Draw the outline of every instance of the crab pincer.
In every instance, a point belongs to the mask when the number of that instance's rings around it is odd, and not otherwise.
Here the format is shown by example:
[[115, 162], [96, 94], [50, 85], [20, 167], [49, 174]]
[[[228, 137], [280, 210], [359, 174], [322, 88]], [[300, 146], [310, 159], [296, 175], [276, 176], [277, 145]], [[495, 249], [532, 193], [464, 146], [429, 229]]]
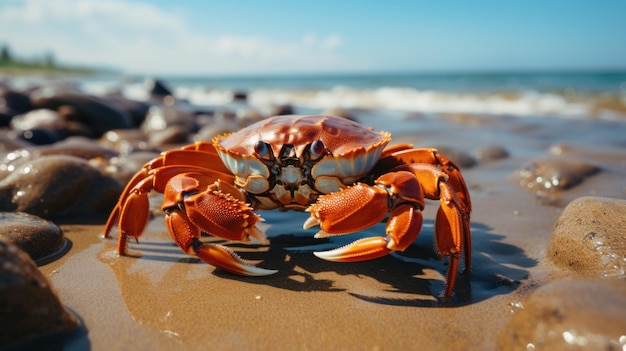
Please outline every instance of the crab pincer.
[[380, 222], [389, 214], [385, 237], [380, 236], [360, 239], [348, 245], [328, 251], [313, 253], [319, 257], [330, 261], [345, 262], [351, 262], [368, 260], [384, 256], [394, 251], [403, 251], [414, 241], [418, 234], [422, 223], [423, 196], [416, 177], [408, 172], [402, 171], [383, 175], [376, 180], [374, 186], [360, 183], [335, 193], [323, 196], [306, 210], [312, 214], [304, 224], [305, 230], [319, 224], [321, 229], [314, 237], [319, 238], [334, 235], [342, 235], [368, 228]]

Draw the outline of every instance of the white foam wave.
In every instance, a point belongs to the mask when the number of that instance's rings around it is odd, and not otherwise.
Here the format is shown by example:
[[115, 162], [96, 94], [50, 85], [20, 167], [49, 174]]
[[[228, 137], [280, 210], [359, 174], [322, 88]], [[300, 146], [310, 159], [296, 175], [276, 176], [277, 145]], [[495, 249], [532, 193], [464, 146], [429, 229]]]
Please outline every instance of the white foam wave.
[[550, 93], [527, 92], [521, 93], [475, 94], [432, 91], [420, 91], [409, 88], [399, 88], [386, 87], [372, 90], [356, 90], [345, 88], [336, 88], [331, 90], [312, 92], [300, 92], [280, 90], [260, 90], [250, 93], [250, 101], [254, 104], [283, 104], [290, 103], [294, 105], [320, 109], [339, 108], [407, 111], [429, 113], [467, 113], [505, 115], [526, 115], [587, 117], [591, 116], [600, 117], [608, 117], [610, 112], [596, 110], [594, 101], [584, 101], [586, 99], [572, 100], [562, 95]]
[[[320, 110], [335, 108], [402, 111], [428, 113], [460, 113], [529, 116], [554, 116], [587, 118], [591, 117], [612, 119], [626, 117], [624, 114], [616, 111], [599, 109], [595, 98], [588, 96], [572, 97], [557, 93], [542, 93], [534, 91], [501, 93], [456, 93], [436, 91], [418, 90], [410, 88], [382, 87], [377, 89], [361, 90], [344, 87], [336, 87], [328, 90], [314, 90], [259, 89], [248, 92], [248, 100], [252, 105], [261, 106], [286, 104]], [[232, 101], [232, 90], [206, 90], [199, 88], [180, 87], [176, 89], [177, 94], [196, 104], [215, 105], [224, 104]], [[626, 96], [621, 96], [622, 103], [626, 107]]]

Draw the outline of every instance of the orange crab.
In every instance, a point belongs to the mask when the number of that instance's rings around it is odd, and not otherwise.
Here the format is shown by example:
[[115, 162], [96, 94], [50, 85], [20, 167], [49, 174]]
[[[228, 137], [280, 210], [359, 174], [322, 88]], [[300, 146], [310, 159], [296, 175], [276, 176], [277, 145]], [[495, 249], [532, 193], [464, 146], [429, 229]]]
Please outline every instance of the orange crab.
[[460, 255], [464, 254], [465, 270], [469, 270], [471, 258], [470, 214], [471, 210], [470, 196], [458, 166], [434, 149], [418, 148], [405, 144], [385, 148], [391, 139], [388, 132], [378, 132], [346, 119], [329, 116], [277, 116], [256, 123], [235, 133], [215, 137], [211, 143], [200, 142], [167, 152], [147, 163], [129, 182], [107, 221], [104, 233], [107, 238], [116, 222], [119, 227], [118, 253], [125, 256], [127, 237], [134, 237], [136, 241], [146, 226], [149, 212], [148, 193], [153, 190], [164, 193], [162, 205], [168, 230], [176, 243], [184, 252], [196, 255], [208, 264], [241, 275], [268, 275], [277, 271], [257, 267], [245, 261], [227, 247], [217, 244], [203, 243], [200, 239], [202, 231], [223, 239], [266, 242], [265, 236], [255, 225], [263, 219], [253, 211], [259, 209], [291, 209], [310, 212], [310, 216], [303, 225], [305, 230], [319, 224], [321, 228], [315, 238], [353, 233], [375, 225], [388, 217], [386, 235], [362, 239], [343, 247], [314, 254], [322, 259], [345, 262], [368, 260], [406, 249], [417, 237], [421, 228], [424, 199], [440, 200], [435, 227], [435, 247], [440, 257], [449, 256], [444, 296], [451, 296], [456, 280]]

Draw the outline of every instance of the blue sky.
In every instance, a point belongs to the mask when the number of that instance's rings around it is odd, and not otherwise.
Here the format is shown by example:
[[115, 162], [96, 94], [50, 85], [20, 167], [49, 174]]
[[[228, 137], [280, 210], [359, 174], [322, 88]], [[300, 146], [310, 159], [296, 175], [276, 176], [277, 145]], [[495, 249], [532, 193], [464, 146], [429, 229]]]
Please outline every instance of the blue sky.
[[113, 67], [130, 73], [171, 74], [233, 74], [410, 71], [473, 71], [626, 69], [626, 1], [563, 0], [487, 1], [337, 1], [286, 1], [280, 0], [246, 1], [92, 0], [1, 0], [0, 5], [0, 44], [8, 44], [15, 54], [30, 57], [52, 51], [59, 62]]

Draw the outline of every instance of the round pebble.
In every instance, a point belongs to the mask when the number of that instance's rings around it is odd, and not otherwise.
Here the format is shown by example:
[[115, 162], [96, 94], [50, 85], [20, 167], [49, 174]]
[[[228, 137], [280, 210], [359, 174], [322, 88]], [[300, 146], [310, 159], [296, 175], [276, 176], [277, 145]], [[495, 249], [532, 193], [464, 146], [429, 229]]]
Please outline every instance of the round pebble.
[[509, 157], [509, 152], [504, 147], [498, 146], [487, 146], [485, 147], [479, 148], [474, 151], [474, 156], [480, 161], [493, 161], [503, 159]]
[[0, 111], [5, 111], [9, 114], [16, 114], [23, 113], [32, 109], [32, 105], [30, 101], [29, 96], [23, 93], [9, 89], [0, 88]]
[[193, 137], [193, 141], [212, 141], [214, 137], [224, 134], [235, 132], [238, 129], [234, 123], [224, 122], [226, 121], [221, 121], [215, 123], [209, 124], [201, 128]]
[[21, 212], [0, 212], [0, 237], [9, 240], [22, 250], [29, 254], [29, 256], [39, 264], [45, 263], [65, 253], [69, 245], [64, 238], [62, 231], [57, 225], [51, 222], [30, 214]]
[[458, 166], [462, 168], [469, 168], [473, 167], [478, 163], [474, 157], [467, 153], [458, 149], [446, 146], [436, 146], [435, 148], [437, 149], [439, 154], [441, 154], [445, 156], [452, 161]]
[[[77, 318], [66, 311], [55, 294], [52, 290], [49, 282], [26, 253], [7, 240], [0, 238], [0, 306], [2, 306], [2, 315], [0, 319], [0, 349], [46, 349], [61, 349], [63, 335], [72, 331], [79, 325]], [[38, 344], [36, 340], [46, 337], [45, 341]]]
[[66, 116], [66, 120], [77, 120], [83, 123], [90, 128], [93, 136], [97, 138], [109, 130], [116, 129], [131, 128], [133, 124], [132, 120], [129, 114], [114, 104], [102, 98], [82, 93], [63, 91], [55, 91], [48, 94], [43, 92], [39, 93], [32, 93], [31, 100], [36, 108], [41, 108], [61, 111], [62, 108], [66, 110], [70, 107], [71, 113], [62, 113]]
[[59, 216], [106, 212], [111, 210], [116, 202], [123, 186], [112, 177], [105, 175], [86, 161], [77, 157], [62, 155], [51, 155], [23, 163], [0, 182], [0, 211], [14, 211], [27, 212], [45, 218], [51, 218]]
[[584, 163], [552, 158], [539, 158], [531, 161], [517, 171], [520, 179], [520, 185], [530, 191], [535, 192], [550, 192], [563, 191], [571, 188], [581, 183], [587, 177], [597, 173], [601, 170], [598, 167]]
[[99, 142], [106, 147], [115, 150], [123, 155], [127, 155], [137, 151], [147, 150], [151, 148], [146, 140], [146, 136], [138, 129], [126, 129], [124, 130], [115, 130], [109, 131], [103, 135]]
[[8, 153], [0, 163], [0, 180], [5, 178], [12, 172], [20, 166], [27, 162], [38, 159], [45, 156], [56, 155], [65, 155], [78, 157], [86, 160], [95, 159], [107, 160], [118, 155], [118, 152], [101, 145], [90, 139], [79, 137], [72, 137], [48, 146], [34, 146], [18, 149]]
[[626, 242], [624, 234], [626, 227], [626, 200], [597, 197], [581, 197], [569, 203], [564, 209], [552, 230], [547, 249], [547, 256], [554, 264], [569, 271], [586, 276], [609, 277], [626, 277]]
[[15, 133], [0, 129], [0, 153], [4, 154], [15, 150], [32, 146], [32, 144], [22, 139], [17, 137]]
[[187, 132], [192, 131], [197, 128], [194, 118], [192, 113], [181, 109], [176, 106], [153, 106], [149, 109], [144, 121], [141, 126], [141, 130], [148, 136], [154, 132], [160, 132], [171, 126], [177, 126]]
[[62, 120], [57, 111], [46, 109], [36, 109], [23, 114], [13, 117], [10, 124], [13, 129], [19, 130], [42, 129], [52, 131], [59, 131], [65, 128], [65, 122]]
[[165, 129], [157, 131], [152, 131], [149, 137], [149, 142], [153, 145], [158, 147], [162, 146], [180, 144], [186, 144], [190, 142], [188, 135], [188, 131], [182, 127], [177, 125], [173, 125], [165, 128]]
[[122, 184], [127, 184], [136, 173], [147, 163], [155, 158], [159, 157], [160, 153], [147, 151], [138, 151], [122, 156], [113, 158], [106, 162], [99, 164], [95, 164], [92, 161], [90, 164], [97, 166], [102, 172], [115, 178]]

